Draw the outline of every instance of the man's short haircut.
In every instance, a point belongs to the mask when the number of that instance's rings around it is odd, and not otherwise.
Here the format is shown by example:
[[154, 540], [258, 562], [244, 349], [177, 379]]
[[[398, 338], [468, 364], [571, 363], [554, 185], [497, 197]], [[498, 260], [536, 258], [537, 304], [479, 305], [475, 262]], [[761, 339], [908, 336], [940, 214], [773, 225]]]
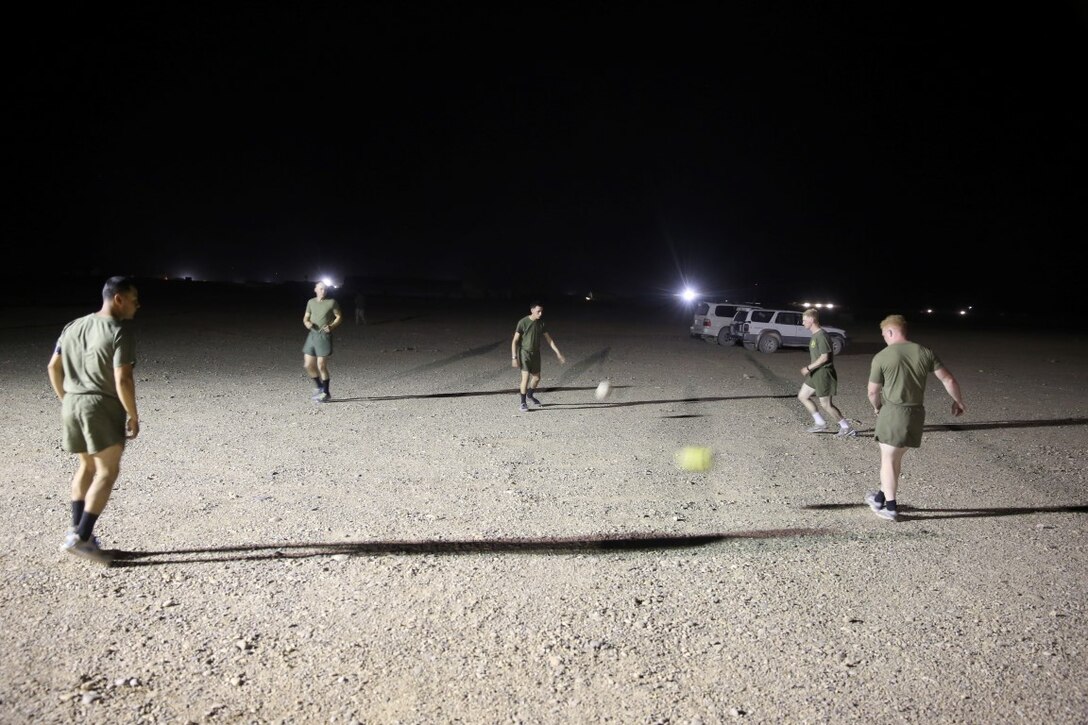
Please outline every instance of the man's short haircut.
[[819, 321], [819, 312], [814, 308], [809, 308], [804, 311], [803, 317], [810, 318], [814, 321], [818, 323]]
[[529, 309], [531, 310], [537, 307], [543, 307], [542, 303], [539, 301], [535, 300], [530, 303], [530, 305]]
[[102, 297], [103, 301], [111, 301], [116, 294], [125, 294], [131, 291], [136, 287], [135, 282], [131, 277], [123, 276], [113, 276], [106, 280], [102, 290]]
[[903, 315], [894, 314], [888, 316], [881, 321], [880, 326], [881, 331], [888, 327], [895, 327], [906, 333], [908, 323]]

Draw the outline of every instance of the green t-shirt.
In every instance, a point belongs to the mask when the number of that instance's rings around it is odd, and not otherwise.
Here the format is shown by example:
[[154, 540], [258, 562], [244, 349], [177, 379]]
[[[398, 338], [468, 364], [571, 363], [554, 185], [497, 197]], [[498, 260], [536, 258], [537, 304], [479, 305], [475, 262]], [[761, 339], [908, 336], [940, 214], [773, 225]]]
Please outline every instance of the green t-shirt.
[[516, 332], [520, 334], [519, 343], [521, 349], [533, 353], [538, 353], [540, 350], [540, 340], [546, 332], [546, 328], [542, 319], [533, 320], [530, 316], [526, 316], [519, 321], [516, 328]]
[[833, 349], [829, 335], [822, 328], [814, 333], [810, 341], [809, 347], [810, 353], [810, 362], [813, 362], [822, 355], [826, 353], [828, 357], [827, 362], [820, 367], [833, 367]]
[[871, 364], [869, 382], [882, 385], [882, 399], [887, 403], [906, 406], [921, 406], [924, 402], [924, 396], [928, 375], [944, 366], [933, 351], [916, 343], [905, 342], [897, 344], [890, 345], [875, 355]]
[[316, 296], [308, 301], [306, 310], [309, 314], [311, 323], [318, 329], [330, 324], [335, 320], [336, 314], [340, 312], [340, 308], [337, 302], [334, 298], [330, 298], [318, 299]]
[[63, 388], [66, 394], [96, 394], [118, 398], [114, 373], [115, 368], [136, 363], [134, 333], [119, 320], [93, 313], [70, 322], [64, 327], [54, 349], [61, 357], [64, 374]]

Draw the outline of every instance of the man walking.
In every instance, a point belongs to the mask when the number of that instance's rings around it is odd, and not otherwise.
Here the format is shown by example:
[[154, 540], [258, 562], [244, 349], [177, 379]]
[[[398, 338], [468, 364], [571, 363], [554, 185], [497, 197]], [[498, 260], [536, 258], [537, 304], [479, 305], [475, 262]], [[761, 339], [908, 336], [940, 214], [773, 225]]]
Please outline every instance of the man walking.
[[304, 367], [315, 385], [312, 401], [327, 402], [330, 398], [330, 379], [327, 360], [333, 353], [333, 344], [332, 331], [341, 324], [343, 318], [340, 306], [334, 298], [327, 297], [327, 286], [322, 282], [318, 282], [314, 287], [315, 297], [308, 301], [303, 320], [304, 326], [310, 331], [303, 347], [304, 357]]
[[842, 437], [856, 437], [856, 432], [832, 402], [833, 395], [837, 393], [837, 376], [834, 365], [832, 344], [828, 334], [820, 327], [818, 310], [810, 308], [803, 313], [803, 326], [813, 334], [809, 344], [810, 354], [810, 363], [801, 369], [802, 375], [806, 377], [797, 397], [813, 418], [814, 424], [806, 430], [810, 433], [818, 433], [827, 431], [827, 423], [811, 399], [813, 395], [817, 396], [821, 407], [838, 423], [839, 429], [836, 435]]
[[365, 298], [362, 292], [360, 291], [355, 294], [354, 301], [355, 325], [366, 324], [365, 313]]
[[135, 343], [133, 331], [123, 323], [133, 318], [140, 306], [136, 287], [130, 278], [115, 276], [107, 280], [102, 291], [102, 305], [98, 312], [75, 319], [63, 328], [47, 367], [49, 380], [62, 405], [63, 449], [78, 456], [78, 465], [71, 482], [71, 527], [61, 549], [108, 566], [112, 557], [102, 550], [93, 530], [108, 501], [118, 475], [126, 440], [137, 436], [140, 428], [133, 371], [135, 360]]
[[953, 416], [963, 415], [965, 407], [959, 386], [955, 378], [931, 349], [907, 340], [907, 321], [900, 315], [890, 315], [879, 324], [887, 347], [875, 355], [872, 361], [868, 386], [868, 397], [877, 416], [875, 438], [879, 444], [881, 456], [880, 480], [882, 490], [866, 494], [865, 500], [878, 516], [895, 522], [898, 516], [896, 496], [902, 460], [907, 448], [920, 448], [925, 421], [924, 396], [928, 375], [933, 372], [953, 400], [951, 408]]
[[527, 400], [537, 406], [543, 405], [534, 394], [541, 377], [540, 338], [546, 339], [561, 364], [565, 364], [565, 358], [560, 352], [555, 342], [547, 331], [542, 319], [543, 307], [538, 303], [533, 303], [530, 308], [530, 314], [518, 321], [511, 345], [512, 367], [520, 368], [520, 412], [528, 412]]

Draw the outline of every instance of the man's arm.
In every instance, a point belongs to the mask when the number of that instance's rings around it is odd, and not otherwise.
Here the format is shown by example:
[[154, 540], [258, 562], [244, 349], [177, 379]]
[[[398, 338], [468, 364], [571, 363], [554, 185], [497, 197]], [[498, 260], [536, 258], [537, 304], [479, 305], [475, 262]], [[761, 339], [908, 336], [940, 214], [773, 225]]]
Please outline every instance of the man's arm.
[[330, 332], [341, 324], [342, 320], [342, 310], [337, 306], [334, 310], [334, 318], [333, 322], [326, 326], [326, 331]]
[[561, 364], [565, 363], [565, 358], [560, 352], [556, 344], [552, 338], [549, 333], [545, 332], [544, 337], [548, 342], [550, 346], [556, 355], [558, 359]]
[[303, 319], [303, 323], [307, 330], [312, 329], [310, 308], [307, 306]]
[[963, 402], [962, 395], [958, 383], [952, 373], [942, 366], [933, 372], [942, 383], [946, 391], [953, 399], [952, 410], [953, 417], [961, 415], [965, 412], [965, 406]]
[[520, 362], [517, 355], [517, 350], [518, 342], [520, 339], [520, 332], [515, 331], [512, 341], [511, 347], [512, 367], [520, 368]]
[[115, 382], [119, 397], [129, 419], [127, 424], [128, 438], [135, 438], [139, 432], [139, 418], [136, 403], [136, 394], [132, 363], [114, 368]]
[[47, 366], [48, 375], [52, 386], [59, 400], [63, 400], [64, 396], [63, 384], [64, 378], [64, 374], [62, 360], [60, 354], [56, 352], [52, 355]]
[[869, 382], [867, 390], [868, 397], [873, 408], [875, 414], [879, 414], [880, 409], [882, 406], [881, 391], [882, 393], [882, 385], [878, 383]]
[[813, 370], [827, 363], [828, 359], [828, 353], [823, 353], [806, 367], [802, 368], [802, 373], [807, 376]]

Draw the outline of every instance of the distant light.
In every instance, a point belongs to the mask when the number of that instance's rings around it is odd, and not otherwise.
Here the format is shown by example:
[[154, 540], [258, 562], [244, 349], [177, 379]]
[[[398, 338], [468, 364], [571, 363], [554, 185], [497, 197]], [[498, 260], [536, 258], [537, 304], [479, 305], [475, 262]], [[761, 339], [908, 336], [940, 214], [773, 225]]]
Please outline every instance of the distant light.
[[931, 314], [933, 313], [933, 309], [929, 308], [925, 310], [927, 314]]
[[967, 314], [967, 310], [960, 310], [959, 313], [961, 315], [965, 315]]
[[820, 303], [815, 303], [815, 308], [822, 308], [824, 304]]
[[330, 278], [326, 277], [323, 277], [320, 281], [328, 287], [332, 287], [335, 286], [333, 282]]
[[813, 306], [808, 302], [807, 301], [801, 303], [801, 306], [807, 308]]
[[683, 300], [689, 302], [693, 301], [698, 295], [694, 290], [689, 287], [684, 289], [680, 295]]

